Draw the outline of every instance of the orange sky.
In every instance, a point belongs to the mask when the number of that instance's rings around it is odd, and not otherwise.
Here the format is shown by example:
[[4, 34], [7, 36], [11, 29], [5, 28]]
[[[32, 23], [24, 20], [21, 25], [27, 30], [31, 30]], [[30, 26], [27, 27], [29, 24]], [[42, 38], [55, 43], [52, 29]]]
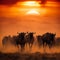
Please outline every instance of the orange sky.
[[[41, 34], [42, 34], [46, 32], [52, 32], [58, 34], [55, 36], [59, 36], [60, 38], [60, 22], [59, 18], [60, 19], [59, 14], [58, 10], [59, 12], [58, 4], [56, 2], [50, 3], [48, 2], [46, 5], [50, 7], [41, 8], [41, 5], [37, 6], [33, 6], [31, 7], [27, 6], [23, 6], [22, 7], [21, 2], [17, 2], [17, 3], [11, 6], [6, 6], [0, 5], [1, 9], [0, 10], [1, 11], [0, 14], [0, 35], [2, 39], [2, 36], [9, 35], [13, 35], [18, 33], [16, 32], [26, 31], [24, 32], [31, 31], [35, 32]], [[37, 11], [36, 12], [40, 13], [38, 14], [25, 14], [30, 10], [32, 9]]]

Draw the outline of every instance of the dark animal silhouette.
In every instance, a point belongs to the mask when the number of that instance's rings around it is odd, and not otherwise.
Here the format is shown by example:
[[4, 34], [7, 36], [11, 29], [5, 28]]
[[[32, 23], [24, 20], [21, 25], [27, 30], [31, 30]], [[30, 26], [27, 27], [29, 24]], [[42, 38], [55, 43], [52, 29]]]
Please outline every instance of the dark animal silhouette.
[[2, 43], [3, 47], [5, 46], [9, 46], [7, 44], [11, 43], [11, 38], [13, 38], [9, 35], [10, 36], [4, 36], [2, 40]]
[[48, 32], [42, 35], [42, 36], [43, 48], [46, 44], [47, 46], [48, 44], [49, 48], [53, 46], [55, 42], [54, 38], [55, 40], [55, 35], [57, 34], [49, 33]]
[[18, 37], [17, 36], [13, 36], [12, 39], [11, 43], [15, 46], [17, 46], [19, 49], [19, 44]]
[[2, 41], [3, 46], [5, 46], [10, 43], [11, 44], [18, 47], [19, 49], [19, 45], [21, 47], [21, 51], [23, 51], [26, 43], [25, 36], [26, 33], [22, 32], [20, 34], [19, 32], [17, 36], [11, 36], [13, 37], [9, 36], [5, 36]]
[[17, 40], [16, 39], [16, 44], [21, 46], [21, 51], [23, 51], [26, 43], [25, 36], [26, 33], [22, 32], [20, 33], [18, 33]]
[[60, 37], [57, 37], [55, 40], [55, 46], [60, 46]]
[[42, 44], [42, 36], [41, 35], [37, 35], [36, 37], [37, 39], [37, 41], [39, 48]]
[[[18, 47], [19, 49], [19, 45], [21, 47], [21, 51], [25, 51], [24, 50], [26, 44], [29, 45], [29, 49], [30, 47], [31, 49], [35, 41], [34, 39], [34, 35], [35, 33], [34, 32], [30, 32], [24, 33], [26, 32], [22, 32], [18, 33], [18, 35], [14, 36], [11, 37], [10, 35], [8, 36], [3, 37], [2, 42], [3, 46], [5, 46], [10, 43]], [[44, 48], [46, 44], [46, 47], [48, 45], [50, 49], [53, 45], [54, 47], [55, 41], [55, 35], [57, 34], [50, 33], [48, 32], [46, 33], [41, 36], [42, 35], [37, 35], [36, 38], [37, 36], [37, 41], [39, 46], [39, 48], [42, 44]]]
[[26, 42], [29, 46], [31, 48], [34, 42], [34, 35], [33, 34], [35, 33], [31, 32], [27, 33], [29, 32], [27, 32], [26, 38]]

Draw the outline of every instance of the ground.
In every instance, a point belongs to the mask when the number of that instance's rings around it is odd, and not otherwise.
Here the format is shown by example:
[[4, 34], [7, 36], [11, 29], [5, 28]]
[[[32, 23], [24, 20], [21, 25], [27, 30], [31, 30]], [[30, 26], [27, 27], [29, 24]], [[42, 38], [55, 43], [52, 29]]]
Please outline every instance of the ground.
[[42, 54], [38, 52], [34, 53], [27, 53], [23, 54], [19, 53], [0, 53], [0, 60], [60, 60], [60, 54], [54, 53], [56, 54]]

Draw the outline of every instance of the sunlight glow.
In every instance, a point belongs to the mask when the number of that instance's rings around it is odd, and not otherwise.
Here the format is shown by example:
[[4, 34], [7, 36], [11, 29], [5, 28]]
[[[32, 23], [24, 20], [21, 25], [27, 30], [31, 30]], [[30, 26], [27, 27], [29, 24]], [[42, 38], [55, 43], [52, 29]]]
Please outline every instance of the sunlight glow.
[[26, 14], [29, 15], [38, 15], [41, 14], [37, 11], [39, 10], [34, 9], [29, 10]]
[[28, 6], [40, 6], [40, 4], [36, 1], [26, 1], [21, 3], [23, 4], [21, 5]]

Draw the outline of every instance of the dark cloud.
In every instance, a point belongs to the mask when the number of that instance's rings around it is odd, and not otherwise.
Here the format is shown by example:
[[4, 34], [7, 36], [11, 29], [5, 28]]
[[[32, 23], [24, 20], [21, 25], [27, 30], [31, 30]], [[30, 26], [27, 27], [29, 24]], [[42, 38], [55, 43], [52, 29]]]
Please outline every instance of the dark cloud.
[[[20, 1], [32, 1], [30, 0], [0, 0], [0, 5], [11, 5], [16, 3]], [[47, 0], [50, 1], [60, 1], [60, 0]], [[41, 0], [34, 0], [36, 1], [40, 1]], [[33, 0], [31, 0], [33, 1], [35, 1]]]
[[22, 0], [0, 0], [0, 5], [11, 5], [17, 3], [19, 1], [24, 1]]

